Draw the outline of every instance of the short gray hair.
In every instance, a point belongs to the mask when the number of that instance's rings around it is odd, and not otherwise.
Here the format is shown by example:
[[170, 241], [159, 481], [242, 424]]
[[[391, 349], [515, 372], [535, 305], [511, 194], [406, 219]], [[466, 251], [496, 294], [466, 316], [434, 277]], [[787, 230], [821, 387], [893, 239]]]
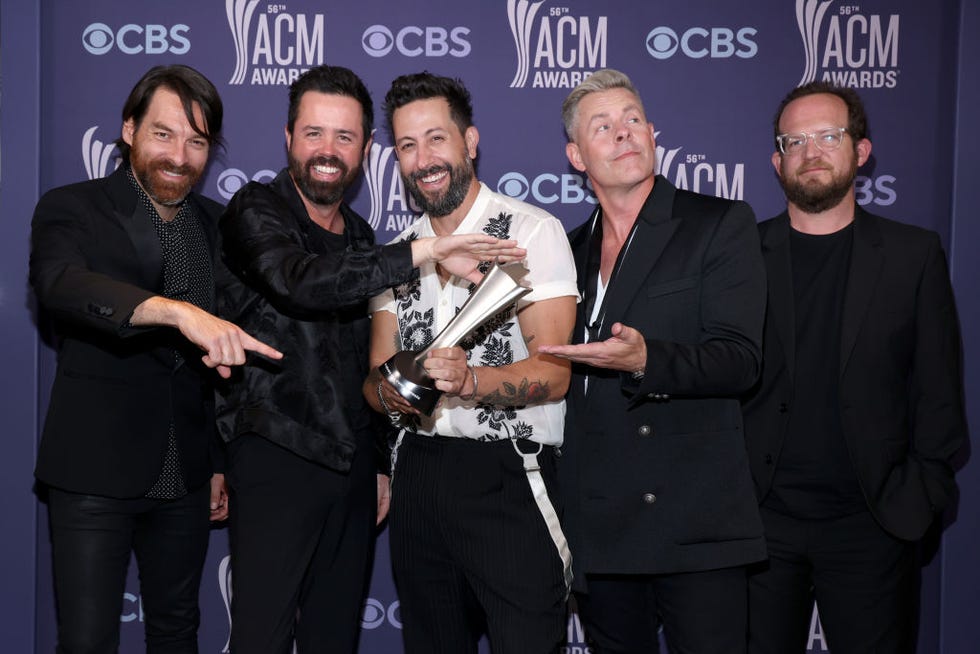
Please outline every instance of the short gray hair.
[[592, 74], [575, 87], [562, 103], [562, 118], [566, 136], [569, 141], [574, 141], [573, 135], [578, 115], [579, 104], [584, 97], [592, 93], [622, 88], [633, 94], [642, 108], [642, 103], [639, 94], [628, 76], [616, 69], [601, 69]]

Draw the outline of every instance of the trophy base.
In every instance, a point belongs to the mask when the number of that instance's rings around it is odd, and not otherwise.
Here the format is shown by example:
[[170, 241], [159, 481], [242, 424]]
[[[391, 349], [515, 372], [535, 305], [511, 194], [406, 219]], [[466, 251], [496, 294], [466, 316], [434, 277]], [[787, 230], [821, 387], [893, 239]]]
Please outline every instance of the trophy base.
[[426, 374], [424, 368], [414, 360], [418, 353], [411, 351], [404, 350], [397, 353], [379, 367], [380, 372], [406, 401], [425, 415], [430, 416], [443, 392], [436, 389], [434, 380]]

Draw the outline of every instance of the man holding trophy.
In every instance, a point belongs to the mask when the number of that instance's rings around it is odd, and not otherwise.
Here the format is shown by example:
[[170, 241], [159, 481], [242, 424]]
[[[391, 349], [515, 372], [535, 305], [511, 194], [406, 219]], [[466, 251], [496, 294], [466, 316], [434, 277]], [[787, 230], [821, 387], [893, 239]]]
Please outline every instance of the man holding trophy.
[[458, 80], [423, 73], [398, 77], [387, 94], [384, 107], [404, 183], [425, 214], [395, 240], [480, 232], [516, 241], [527, 250], [526, 271], [484, 264], [487, 277], [478, 288], [434, 263], [420, 266], [420, 278], [396, 287], [372, 300], [371, 373], [364, 385], [365, 399], [402, 429], [396, 451], [390, 514], [391, 554], [400, 601], [406, 653], [473, 652], [481, 634], [487, 632], [494, 654], [558, 651], [566, 629], [565, 601], [570, 580], [570, 555], [557, 518], [554, 483], [556, 459], [562, 440], [565, 394], [570, 377], [569, 363], [537, 352], [542, 344], [566, 344], [573, 328], [577, 292], [574, 263], [560, 222], [542, 209], [493, 192], [476, 179], [474, 167], [479, 134], [473, 125], [470, 95]]

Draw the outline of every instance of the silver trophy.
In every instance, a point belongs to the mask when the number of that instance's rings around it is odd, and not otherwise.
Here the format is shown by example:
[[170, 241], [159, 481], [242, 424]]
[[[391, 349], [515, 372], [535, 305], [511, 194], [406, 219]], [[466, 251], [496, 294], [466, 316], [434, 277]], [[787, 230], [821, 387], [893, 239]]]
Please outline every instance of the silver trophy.
[[531, 291], [531, 287], [523, 286], [518, 281], [528, 273], [526, 266], [518, 262], [501, 266], [498, 262], [493, 265], [449, 324], [439, 333], [428, 347], [420, 351], [400, 351], [379, 367], [381, 373], [406, 401], [425, 415], [431, 415], [442, 392], [435, 388], [435, 382], [426, 372], [421, 363], [430, 350], [453, 347], [508, 305], [516, 301]]

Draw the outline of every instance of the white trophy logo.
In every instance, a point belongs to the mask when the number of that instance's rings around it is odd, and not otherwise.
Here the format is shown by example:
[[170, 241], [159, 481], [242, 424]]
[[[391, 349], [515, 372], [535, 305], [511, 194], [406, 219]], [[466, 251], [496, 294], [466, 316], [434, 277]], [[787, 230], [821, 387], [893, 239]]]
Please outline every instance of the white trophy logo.
[[394, 147], [384, 147], [377, 143], [373, 143], [370, 149], [365, 178], [368, 186], [371, 204], [371, 209], [368, 221], [373, 230], [377, 230], [380, 225], [383, 206], [383, 193], [385, 172], [388, 168], [388, 163], [394, 151]]
[[[661, 145], [657, 145], [656, 150], [655, 173], [667, 176], [671, 168], [674, 159], [677, 153], [683, 148], [679, 147], [668, 150]], [[654, 138], [659, 138], [660, 131], [654, 133]]]
[[242, 84], [246, 77], [248, 61], [248, 30], [254, 11], [260, 0], [226, 0], [226, 12], [233, 39], [236, 52], [236, 67], [228, 84], [238, 85]]
[[517, 70], [514, 78], [510, 84], [510, 88], [521, 88], [526, 84], [530, 67], [530, 40], [533, 22], [538, 11], [544, 0], [533, 2], [526, 0], [508, 0], [507, 5], [508, 17], [513, 38], [517, 49], [518, 63]]
[[818, 40], [819, 30], [826, 12], [832, 0], [796, 0], [796, 17], [800, 33], [803, 40], [805, 63], [803, 75], [798, 85], [803, 85], [815, 80], [817, 72]]
[[[110, 158], [117, 148], [113, 142], [105, 143], [93, 137], [99, 126], [93, 126], [84, 133], [82, 141], [82, 156], [87, 176], [90, 180], [107, 176]], [[118, 167], [119, 159], [117, 158], [116, 164], [113, 168]]]
[[222, 654], [228, 654], [230, 649], [231, 611], [230, 607], [232, 596], [232, 575], [230, 555], [226, 555], [221, 561], [218, 567], [218, 584], [228, 617], [229, 625], [229, 638], [222, 650]]

